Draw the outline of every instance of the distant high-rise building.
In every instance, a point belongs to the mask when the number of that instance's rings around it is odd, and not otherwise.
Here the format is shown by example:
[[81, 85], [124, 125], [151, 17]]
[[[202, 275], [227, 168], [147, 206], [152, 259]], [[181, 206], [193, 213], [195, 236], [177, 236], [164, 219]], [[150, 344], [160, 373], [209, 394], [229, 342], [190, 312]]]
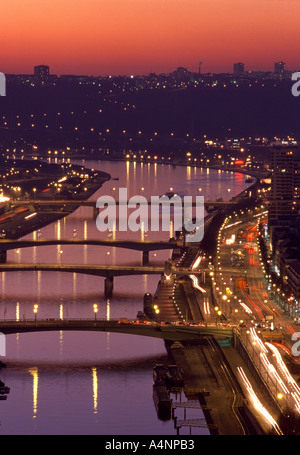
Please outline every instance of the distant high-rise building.
[[34, 77], [36, 82], [40, 85], [46, 85], [49, 81], [49, 66], [43, 65], [39, 65], [34, 67]]
[[271, 191], [269, 203], [269, 224], [270, 228], [275, 227], [280, 227], [289, 226], [291, 219], [297, 216], [298, 212], [296, 203], [295, 186], [295, 178], [293, 153], [290, 149], [283, 147], [277, 147], [272, 150], [271, 164], [272, 172]]
[[282, 75], [284, 73], [285, 69], [285, 63], [283, 62], [275, 62], [274, 67], [274, 73], [279, 74], [277, 75]]
[[294, 183], [293, 181], [294, 187], [294, 197], [296, 201], [298, 206], [300, 205], [300, 161], [299, 159], [294, 161]]
[[244, 73], [244, 63], [240, 63], [240, 62], [238, 63], [234, 63], [233, 66], [233, 72], [234, 76], [242, 76]]

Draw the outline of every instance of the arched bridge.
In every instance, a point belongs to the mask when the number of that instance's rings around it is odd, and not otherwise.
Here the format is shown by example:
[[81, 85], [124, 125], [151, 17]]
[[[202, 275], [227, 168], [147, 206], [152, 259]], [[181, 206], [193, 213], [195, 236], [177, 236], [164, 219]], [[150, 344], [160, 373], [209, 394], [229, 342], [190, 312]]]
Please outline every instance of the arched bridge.
[[161, 241], [143, 241], [121, 240], [110, 240], [88, 239], [72, 239], [50, 239], [28, 240], [8, 240], [10, 239], [0, 240], [0, 249], [6, 250], [40, 246], [63, 245], [81, 245], [104, 246], [117, 247], [131, 249], [139, 251], [148, 251], [159, 250], [174, 249], [183, 245], [175, 240], [171, 240], [167, 242]]
[[[44, 199], [46, 200], [17, 200], [10, 205], [15, 206], [27, 205], [38, 206], [77, 206], [75, 207], [84, 206], [89, 207], [96, 208], [97, 200], [64, 200], [60, 199], [50, 200]], [[233, 206], [237, 205], [237, 201], [233, 200], [228, 201], [204, 201], [204, 206], [225, 207]], [[129, 201], [115, 201], [116, 206], [122, 205], [126, 205]], [[145, 204], [149, 205], [154, 204], [159, 204], [159, 202], [147, 201], [146, 200]], [[197, 205], [195, 201], [192, 201], [192, 207]], [[145, 203], [141, 200], [140, 205]]]
[[[183, 245], [178, 241], [171, 239], [168, 242], [164, 241], [144, 241], [122, 240], [113, 240], [105, 239], [107, 240], [91, 239], [71, 239], [56, 239], [20, 240], [8, 239], [0, 240], [0, 252], [4, 253], [8, 250], [41, 246], [64, 245], [86, 245], [97, 246], [116, 247], [135, 250], [143, 252], [142, 259], [143, 266], [149, 264], [149, 251], [175, 249]], [[1, 262], [6, 262], [6, 254], [2, 254], [4, 259]]]
[[50, 264], [44, 263], [40, 264], [20, 263], [0, 264], [0, 272], [5, 271], [7, 272], [12, 271], [55, 271], [77, 273], [86, 274], [103, 277], [108, 277], [132, 275], [155, 274], [161, 274], [165, 271], [164, 267], [138, 266], [116, 266], [112, 265], [108, 266], [101, 265], [67, 264]]
[[[104, 284], [105, 298], [111, 298], [113, 290], [113, 279], [118, 276], [139, 275], [152, 274], [161, 275], [166, 271], [165, 267], [149, 266], [134, 266], [100, 265], [68, 264], [49, 264], [45, 263], [41, 264], [19, 263], [7, 263], [3, 264], [0, 264], [0, 272], [33, 271], [65, 272], [74, 273], [86, 274], [105, 278]], [[202, 274], [202, 271], [190, 271], [187, 269], [182, 269], [178, 268], [173, 270], [176, 275], [188, 275], [192, 273], [197, 275]]]
[[[39, 210], [43, 208], [47, 208], [60, 207], [60, 210], [68, 210], [73, 209], [79, 207], [91, 207], [92, 209], [93, 217], [96, 219], [99, 213], [99, 209], [97, 206], [97, 201], [93, 200], [65, 200], [61, 199], [49, 200], [34, 200], [21, 200], [13, 201], [11, 204], [12, 207], [23, 206], [30, 206], [34, 210]], [[212, 209], [222, 209], [234, 206], [238, 204], [238, 202], [234, 200], [229, 201], [204, 201], [204, 207]], [[143, 205], [148, 205], [149, 207], [154, 205], [158, 205], [162, 202], [141, 201], [140, 204]], [[115, 201], [116, 206], [126, 205], [129, 201]], [[193, 208], [197, 206], [197, 202], [193, 201], [191, 203]]]
[[189, 340], [196, 340], [206, 336], [212, 336], [224, 338], [233, 338], [233, 328], [214, 325], [207, 326], [197, 325], [183, 325], [156, 323], [141, 323], [136, 321], [128, 323], [121, 323], [117, 320], [76, 319], [37, 319], [39, 320], [11, 321], [0, 321], [0, 332], [7, 334], [48, 331], [92, 331], [111, 332], [145, 336], [160, 338], [166, 340], [180, 341]]

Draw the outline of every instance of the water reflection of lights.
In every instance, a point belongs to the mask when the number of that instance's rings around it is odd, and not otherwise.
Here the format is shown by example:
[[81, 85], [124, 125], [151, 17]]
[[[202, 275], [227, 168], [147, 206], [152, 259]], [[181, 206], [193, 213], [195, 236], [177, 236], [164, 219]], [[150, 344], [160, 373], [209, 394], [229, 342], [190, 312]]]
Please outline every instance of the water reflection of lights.
[[92, 368], [92, 372], [93, 390], [93, 404], [94, 414], [97, 414], [98, 408], [98, 383], [97, 370], [96, 368]]
[[29, 369], [29, 373], [32, 375], [33, 379], [33, 419], [35, 419], [37, 415], [38, 394], [38, 368], [36, 367]]
[[106, 306], [106, 320], [109, 321], [110, 319], [110, 301], [111, 300], [107, 299]]
[[[59, 332], [59, 353], [61, 357], [63, 354], [63, 345], [64, 331], [62, 330], [60, 331]], [[64, 304], [60, 303], [59, 308], [59, 316], [60, 320], [63, 320], [64, 316], [63, 315], [63, 305]]]
[[16, 321], [19, 321], [20, 319], [20, 305], [18, 301], [16, 304]]
[[4, 300], [5, 292], [5, 282], [6, 272], [2, 272], [2, 278], [1, 276], [2, 281], [1, 283], [2, 297], [2, 301]]

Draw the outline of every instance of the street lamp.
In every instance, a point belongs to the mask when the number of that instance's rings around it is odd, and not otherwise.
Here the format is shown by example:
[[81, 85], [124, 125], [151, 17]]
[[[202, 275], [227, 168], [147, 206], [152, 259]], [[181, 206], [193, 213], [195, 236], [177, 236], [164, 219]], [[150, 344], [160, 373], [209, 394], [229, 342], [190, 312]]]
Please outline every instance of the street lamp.
[[36, 303], [33, 308], [33, 311], [35, 315], [35, 323], [37, 319], [38, 306]]
[[156, 317], [158, 317], [160, 312], [160, 311], [157, 304], [154, 304], [153, 307]]
[[95, 319], [96, 321], [96, 317], [98, 310], [98, 305], [96, 304], [93, 305], [93, 310], [95, 315]]
[[287, 402], [287, 398], [286, 395], [282, 394], [284, 393], [278, 392], [277, 394], [277, 398], [279, 401], [279, 403], [282, 399], [283, 407], [286, 413]]

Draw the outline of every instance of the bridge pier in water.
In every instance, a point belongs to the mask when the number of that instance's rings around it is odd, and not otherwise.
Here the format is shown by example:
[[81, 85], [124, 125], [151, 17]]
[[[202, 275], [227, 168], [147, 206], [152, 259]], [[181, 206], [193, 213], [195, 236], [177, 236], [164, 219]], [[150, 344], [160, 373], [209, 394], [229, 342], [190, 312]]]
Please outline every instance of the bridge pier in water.
[[92, 211], [93, 209], [93, 219], [96, 219], [99, 213], [99, 209], [97, 207], [93, 207]]
[[5, 263], [7, 262], [7, 250], [0, 250], [0, 263], [4, 264]]
[[143, 251], [142, 254], [142, 265], [145, 266], [149, 265], [149, 251]]
[[104, 290], [105, 298], [111, 298], [113, 293], [113, 277], [106, 277], [104, 281]]

